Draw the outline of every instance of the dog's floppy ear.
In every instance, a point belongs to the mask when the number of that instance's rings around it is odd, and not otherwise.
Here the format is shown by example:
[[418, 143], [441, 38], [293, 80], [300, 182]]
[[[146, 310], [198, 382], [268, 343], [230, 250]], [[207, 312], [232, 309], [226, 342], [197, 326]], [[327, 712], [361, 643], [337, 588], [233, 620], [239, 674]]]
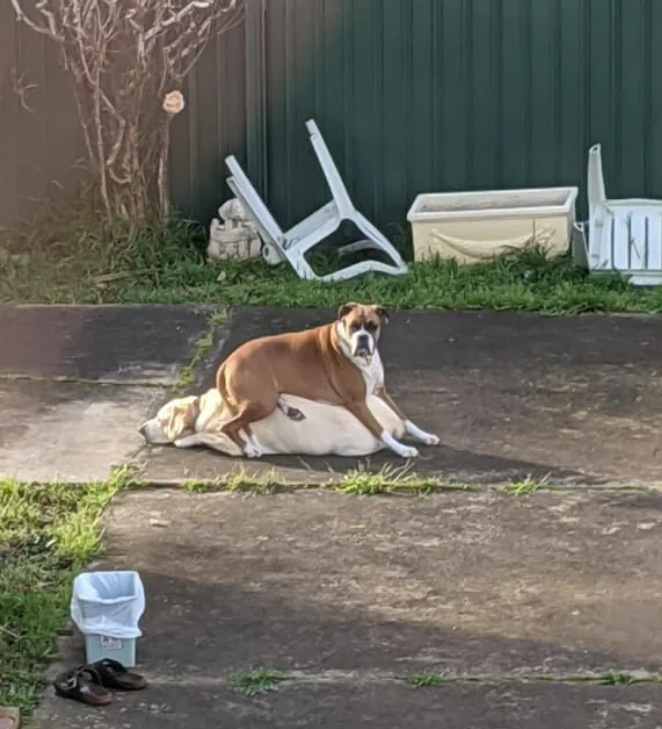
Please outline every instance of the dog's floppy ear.
[[164, 427], [164, 433], [169, 440], [173, 441], [181, 435], [186, 429], [192, 425], [191, 421], [195, 412], [195, 407], [191, 402], [185, 405], [179, 404], [173, 405], [167, 422]]
[[387, 309], [384, 306], [378, 305], [373, 306], [375, 312], [380, 318], [383, 324], [387, 324], [389, 321], [389, 314]]
[[180, 407], [173, 405], [171, 409], [167, 423], [163, 427], [164, 432], [169, 441], [173, 441], [182, 434], [184, 427], [184, 421]]
[[337, 319], [341, 320], [355, 308], [360, 305], [355, 302], [349, 302], [340, 306], [338, 310]]

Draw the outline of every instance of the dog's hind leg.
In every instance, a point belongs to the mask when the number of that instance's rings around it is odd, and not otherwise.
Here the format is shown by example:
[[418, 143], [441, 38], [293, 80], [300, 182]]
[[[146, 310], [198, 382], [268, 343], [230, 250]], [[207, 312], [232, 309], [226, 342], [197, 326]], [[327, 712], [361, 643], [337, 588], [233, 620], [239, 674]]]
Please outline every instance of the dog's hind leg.
[[[258, 457], [262, 455], [261, 449], [254, 437], [249, 424], [264, 419], [274, 411], [277, 406], [277, 401], [272, 405], [254, 401], [252, 402], [243, 402], [237, 409], [237, 414], [229, 420], [222, 426], [221, 431], [243, 450], [244, 454], [248, 457]], [[241, 431], [244, 431], [247, 437], [244, 441], [241, 435]]]
[[249, 457], [260, 457], [262, 454], [262, 449], [250, 425], [246, 425], [239, 431], [239, 437], [243, 440], [244, 444], [243, 452]]
[[305, 420], [306, 418], [305, 414], [300, 410], [290, 405], [286, 400], [279, 396], [277, 407], [291, 420], [299, 422]]

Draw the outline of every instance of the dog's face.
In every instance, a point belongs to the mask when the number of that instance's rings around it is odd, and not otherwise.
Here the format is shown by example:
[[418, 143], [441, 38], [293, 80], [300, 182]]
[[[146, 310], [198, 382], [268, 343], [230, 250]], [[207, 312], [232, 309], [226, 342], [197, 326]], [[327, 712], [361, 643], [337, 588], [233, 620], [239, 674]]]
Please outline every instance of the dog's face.
[[382, 326], [388, 322], [388, 312], [382, 305], [364, 305], [351, 302], [340, 306], [338, 313], [338, 324], [337, 329], [340, 336], [347, 345], [352, 357], [363, 358], [370, 358], [375, 353], [380, 336]]
[[154, 417], [141, 425], [139, 431], [148, 443], [155, 444], [168, 444], [183, 436], [194, 432], [197, 415], [199, 411], [198, 404], [198, 397], [190, 396], [172, 400], [162, 406]]

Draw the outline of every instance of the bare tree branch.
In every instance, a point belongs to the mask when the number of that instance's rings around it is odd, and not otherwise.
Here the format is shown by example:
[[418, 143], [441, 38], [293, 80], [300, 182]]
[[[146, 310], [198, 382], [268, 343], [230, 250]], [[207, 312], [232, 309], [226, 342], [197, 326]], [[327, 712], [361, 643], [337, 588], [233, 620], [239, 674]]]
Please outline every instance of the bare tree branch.
[[[243, 19], [244, 0], [35, 0], [10, 0], [17, 20], [32, 30], [52, 39], [59, 49], [63, 65], [71, 76], [90, 165], [95, 175], [108, 216], [122, 215], [137, 223], [155, 212], [164, 216], [168, 210], [167, 185], [169, 126], [172, 119], [185, 105], [179, 89], [211, 39], [233, 27]], [[30, 15], [23, 9], [29, 4]]]
[[34, 113], [34, 107], [31, 107], [28, 102], [28, 97], [32, 91], [38, 88], [36, 84], [27, 83], [25, 79], [26, 75], [25, 73], [19, 76], [15, 68], [13, 68], [10, 75], [13, 93], [18, 97], [21, 108], [30, 113]]

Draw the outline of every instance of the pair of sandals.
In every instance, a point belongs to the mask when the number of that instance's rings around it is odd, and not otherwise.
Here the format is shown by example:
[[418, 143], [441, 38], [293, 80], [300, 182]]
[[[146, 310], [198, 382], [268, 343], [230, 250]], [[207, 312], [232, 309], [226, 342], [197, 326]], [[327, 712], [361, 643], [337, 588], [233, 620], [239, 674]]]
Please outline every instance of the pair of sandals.
[[54, 688], [59, 696], [93, 706], [104, 706], [112, 703], [112, 694], [109, 689], [132, 691], [145, 689], [148, 684], [144, 677], [130, 671], [120, 663], [111, 659], [103, 659], [92, 664], [79, 667], [73, 670], [58, 675], [53, 683]]

